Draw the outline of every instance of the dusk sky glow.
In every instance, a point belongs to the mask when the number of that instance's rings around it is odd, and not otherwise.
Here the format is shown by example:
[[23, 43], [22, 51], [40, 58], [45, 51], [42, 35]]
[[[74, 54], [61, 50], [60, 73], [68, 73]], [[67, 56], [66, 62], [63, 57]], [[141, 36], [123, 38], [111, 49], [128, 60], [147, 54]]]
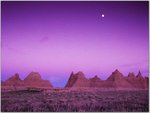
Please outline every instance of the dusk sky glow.
[[1, 37], [2, 45], [2, 80], [4, 80], [18, 72], [22, 80], [32, 71], [39, 72], [43, 79], [49, 79], [55, 87], [63, 87], [66, 83], [72, 71], [77, 72], [82, 70], [87, 78], [97, 75], [102, 79], [106, 79], [116, 68], [126, 76], [130, 72], [137, 74], [139, 69], [144, 76], [148, 76], [149, 71], [148, 68], [148, 42], [149, 38], [148, 33], [148, 2], [137, 1], [135, 2], [128, 1], [124, 2], [109, 2], [107, 1], [103, 2], [99, 1], [95, 2], [47, 2], [30, 2], [32, 1], [25, 2], [21, 1], [15, 2], [6, 2], [1, 3], [2, 11], [1, 19], [2, 21], [2, 39]]

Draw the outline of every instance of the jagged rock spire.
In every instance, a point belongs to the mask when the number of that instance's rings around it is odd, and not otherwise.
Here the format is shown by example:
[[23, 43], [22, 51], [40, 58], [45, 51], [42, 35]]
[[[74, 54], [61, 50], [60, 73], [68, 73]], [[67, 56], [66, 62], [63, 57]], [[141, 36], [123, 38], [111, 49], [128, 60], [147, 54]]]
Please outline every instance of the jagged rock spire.
[[120, 73], [118, 69], [117, 69], [112, 73]]
[[140, 71], [139, 71], [136, 77], [139, 78], [143, 78], [143, 77]]
[[18, 73], [16, 73], [16, 74], [9, 78], [7, 81], [14, 81], [21, 80]]
[[87, 83], [88, 81], [85, 77], [83, 72], [81, 71], [78, 72], [74, 74], [72, 72], [65, 87], [74, 87], [72, 86], [76, 87], [80, 87], [87, 86]]
[[84, 73], [81, 71], [78, 72], [74, 75], [77, 76], [79, 78], [85, 78]]
[[141, 73], [139, 69], [138, 75], [141, 76], [143, 75]]
[[74, 75], [74, 72], [72, 70], [71, 75]]
[[112, 81], [119, 79], [121, 79], [123, 76], [123, 74], [118, 71], [120, 70], [117, 69], [113, 72], [112, 73], [108, 78], [107, 80], [114, 80]]

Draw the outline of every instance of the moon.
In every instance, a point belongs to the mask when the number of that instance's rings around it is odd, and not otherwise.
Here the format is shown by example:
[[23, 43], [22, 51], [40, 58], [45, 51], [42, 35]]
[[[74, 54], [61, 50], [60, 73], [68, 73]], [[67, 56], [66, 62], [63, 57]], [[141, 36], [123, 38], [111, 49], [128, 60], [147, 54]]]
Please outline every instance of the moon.
[[100, 15], [102, 16], [103, 19], [105, 15], [104, 14]]

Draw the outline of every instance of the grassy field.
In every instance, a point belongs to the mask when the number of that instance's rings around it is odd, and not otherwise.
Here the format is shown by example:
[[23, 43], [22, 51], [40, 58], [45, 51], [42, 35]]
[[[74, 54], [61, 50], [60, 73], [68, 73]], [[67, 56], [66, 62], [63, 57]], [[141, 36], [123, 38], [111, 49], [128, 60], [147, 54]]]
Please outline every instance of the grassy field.
[[29, 112], [27, 111], [34, 112], [46, 112], [50, 111], [53, 112], [62, 111], [64, 112], [69, 111], [73, 112], [78, 111], [95, 112], [99, 112], [104, 111], [102, 112], [125, 111], [123, 112], [128, 111], [133, 112], [131, 111], [140, 112], [148, 112], [149, 110], [149, 100], [148, 91], [144, 90], [126, 91], [103, 91], [95, 90], [87, 91], [77, 90], [74, 90], [70, 91], [52, 91], [45, 93], [46, 92], [30, 91], [22, 91], [6, 92], [2, 92], [1, 95], [1, 111], [4, 112], [14, 112], [12, 111], [19, 112], [25, 112], [23, 111]]

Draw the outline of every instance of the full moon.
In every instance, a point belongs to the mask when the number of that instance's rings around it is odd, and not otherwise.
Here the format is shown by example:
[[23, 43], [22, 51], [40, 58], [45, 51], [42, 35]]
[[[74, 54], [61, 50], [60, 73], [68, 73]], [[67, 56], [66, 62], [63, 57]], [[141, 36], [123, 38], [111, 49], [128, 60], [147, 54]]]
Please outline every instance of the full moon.
[[100, 15], [103, 17], [104, 17], [104, 14]]

